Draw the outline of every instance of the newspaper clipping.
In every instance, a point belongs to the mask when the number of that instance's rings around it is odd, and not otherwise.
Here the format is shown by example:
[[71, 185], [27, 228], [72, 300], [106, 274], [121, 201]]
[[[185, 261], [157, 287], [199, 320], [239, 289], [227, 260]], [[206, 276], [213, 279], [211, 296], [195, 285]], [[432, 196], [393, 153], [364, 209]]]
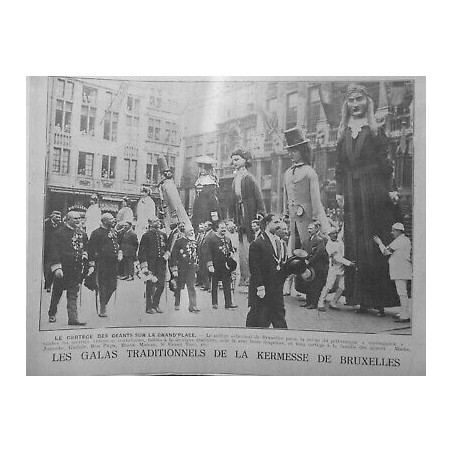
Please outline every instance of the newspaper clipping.
[[48, 76], [27, 78], [28, 197], [27, 274], [27, 375], [116, 375], [185, 374], [297, 375], [425, 375], [425, 77], [127, 77]]

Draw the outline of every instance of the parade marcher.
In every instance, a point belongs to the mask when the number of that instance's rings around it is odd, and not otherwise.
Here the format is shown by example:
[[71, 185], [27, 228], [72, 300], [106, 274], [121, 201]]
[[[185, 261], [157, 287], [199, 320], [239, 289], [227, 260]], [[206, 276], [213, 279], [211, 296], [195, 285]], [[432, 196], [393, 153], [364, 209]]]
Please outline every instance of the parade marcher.
[[197, 265], [198, 265], [197, 246], [194, 231], [190, 229], [185, 232], [184, 236], [177, 239], [172, 250], [169, 263], [172, 275], [176, 280], [176, 287], [174, 292], [175, 296], [175, 310], [180, 310], [180, 297], [182, 289], [187, 286], [189, 301], [189, 312], [196, 313], [200, 311], [197, 307], [195, 285]]
[[51, 270], [49, 260], [51, 239], [54, 232], [62, 226], [61, 217], [61, 212], [54, 210], [51, 214], [49, 218], [45, 220], [44, 225], [44, 242], [43, 265], [45, 282], [44, 287], [47, 292], [50, 292], [53, 281], [54, 274]]
[[260, 235], [262, 231], [261, 228], [261, 221], [259, 220], [253, 220], [251, 224], [251, 226], [254, 236], [254, 240]]
[[48, 314], [50, 323], [55, 323], [58, 304], [64, 290], [66, 290], [67, 300], [68, 324], [74, 326], [82, 326], [87, 323], [78, 320], [77, 300], [83, 276], [84, 261], [88, 258], [86, 251], [86, 247], [88, 240], [87, 235], [81, 230], [80, 226], [81, 214], [77, 211], [73, 210], [68, 212], [65, 225], [56, 230], [53, 234], [51, 238], [49, 254], [49, 262], [51, 266], [51, 270], [54, 274], [54, 281], [50, 306]]
[[276, 233], [282, 226], [283, 220], [280, 215], [269, 213], [264, 217], [265, 231], [255, 240], [250, 244], [249, 261], [251, 275], [248, 296], [248, 305], [250, 309], [246, 319], [246, 327], [254, 327], [269, 328], [271, 325], [275, 328], [286, 329], [287, 325], [285, 317], [285, 311], [283, 293], [283, 287], [286, 276], [284, 265], [287, 258], [284, 245]]
[[207, 156], [202, 156], [195, 159], [199, 167], [198, 178], [195, 183], [196, 196], [193, 203], [193, 210], [192, 223], [195, 230], [198, 228], [199, 224], [208, 221], [216, 222], [220, 219], [219, 216], [220, 208], [217, 196], [217, 192], [219, 185], [218, 179], [214, 171], [213, 166], [215, 162], [213, 159]]
[[316, 275], [313, 281], [306, 285], [306, 301], [300, 304], [301, 307], [307, 307], [307, 309], [313, 309], [317, 308], [320, 295], [322, 290], [325, 285], [328, 272], [329, 259], [325, 247], [325, 240], [320, 234], [320, 226], [316, 223], [312, 223], [308, 225], [309, 239], [304, 244], [304, 250], [307, 254], [306, 263], [314, 269]]
[[198, 271], [202, 290], [209, 291], [211, 290], [211, 285], [210, 281], [211, 277], [208, 271], [207, 266], [208, 256], [207, 249], [207, 242], [210, 236], [214, 235], [214, 232], [212, 228], [213, 224], [209, 221], [204, 224], [205, 230], [203, 237], [200, 242], [198, 250], [199, 262], [199, 267]]
[[99, 204], [99, 200], [97, 195], [93, 194], [90, 198], [90, 205], [87, 210], [85, 216], [85, 223], [86, 233], [89, 239], [92, 232], [100, 226], [101, 218], [102, 213]]
[[116, 221], [119, 226], [124, 226], [126, 222], [130, 222], [132, 225], [133, 223], [134, 217], [132, 209], [130, 207], [130, 201], [128, 197], [123, 197], [121, 209], [118, 212], [116, 216]]
[[155, 216], [148, 221], [150, 226], [148, 230], [143, 236], [139, 245], [138, 257], [143, 274], [149, 278], [146, 282], [146, 314], [163, 313], [159, 306], [161, 296], [164, 289], [166, 276], [167, 262], [169, 256], [167, 235], [159, 229], [160, 221]]
[[400, 300], [401, 310], [399, 315], [395, 322], [408, 323], [411, 318], [411, 300], [408, 296], [407, 287], [408, 281], [412, 280], [411, 245], [411, 241], [404, 233], [405, 229], [403, 223], [395, 223], [392, 227], [391, 233], [395, 239], [387, 246], [384, 245], [381, 239], [375, 235], [374, 240], [378, 245], [380, 250], [384, 256], [389, 256], [389, 267], [390, 277], [395, 283], [396, 289]]
[[137, 203], [136, 210], [136, 215], [137, 219], [136, 224], [136, 231], [138, 239], [141, 240], [142, 236], [145, 234], [148, 229], [149, 225], [149, 219], [156, 217], [156, 208], [155, 203], [150, 194], [150, 188], [144, 185], [141, 189], [140, 198]]
[[121, 278], [129, 281], [134, 279], [134, 264], [137, 260], [138, 240], [137, 236], [132, 227], [132, 223], [128, 220], [125, 227], [118, 236], [119, 243], [123, 258], [119, 265]]
[[302, 247], [309, 239], [308, 226], [315, 219], [319, 221], [323, 232], [329, 232], [329, 227], [325, 212], [321, 202], [318, 176], [314, 169], [310, 166], [310, 149], [309, 140], [305, 139], [300, 129], [294, 128], [285, 132], [285, 136], [287, 143], [286, 147], [293, 164], [284, 174], [284, 181], [286, 196], [286, 210], [289, 216], [290, 222], [290, 236], [289, 253], [292, 253], [297, 247], [297, 235]]
[[338, 133], [337, 154], [336, 183], [337, 200], [340, 207], [344, 207], [344, 234], [345, 256], [356, 263], [357, 271], [345, 271], [345, 285], [347, 304], [360, 306], [359, 312], [367, 312], [368, 308], [379, 309], [379, 315], [384, 315], [384, 306], [397, 306], [397, 295], [393, 284], [389, 278], [388, 264], [385, 258], [376, 248], [372, 240], [373, 236], [380, 236], [386, 244], [391, 240], [390, 232], [392, 224], [399, 220], [398, 198], [393, 178], [393, 169], [389, 156], [389, 147], [387, 138], [382, 128], [378, 127], [374, 112], [374, 104], [367, 90], [364, 86], [354, 84], [349, 86], [342, 110], [342, 115]]
[[219, 281], [222, 281], [226, 309], [234, 309], [239, 306], [233, 304], [232, 300], [231, 283], [231, 274], [236, 268], [237, 264], [233, 258], [233, 248], [230, 238], [226, 236], [227, 228], [225, 221], [221, 221], [214, 226], [214, 233], [209, 236], [206, 242], [206, 247], [207, 267], [211, 277], [212, 305], [214, 309], [218, 309], [218, 287]]
[[330, 260], [326, 283], [320, 295], [318, 302], [318, 311], [325, 311], [325, 301], [328, 294], [337, 283], [337, 289], [334, 295], [333, 300], [329, 303], [329, 307], [333, 309], [337, 309], [337, 303], [342, 295], [345, 287], [344, 282], [344, 266], [352, 267], [356, 264], [344, 257], [344, 243], [338, 239], [338, 229], [332, 229], [329, 233], [329, 239], [326, 245], [326, 250]]
[[232, 185], [233, 191], [232, 204], [231, 209], [233, 213], [233, 219], [238, 228], [239, 241], [240, 245], [239, 249], [241, 276], [241, 284], [247, 285], [249, 278], [249, 266], [248, 261], [249, 249], [249, 245], [254, 239], [254, 234], [251, 228], [251, 223], [254, 218], [262, 219], [266, 211], [261, 192], [253, 176], [248, 170], [251, 165], [251, 154], [241, 149], [237, 149], [231, 154], [232, 163], [235, 168], [235, 174]]
[[101, 223], [100, 227], [93, 231], [88, 243], [88, 256], [90, 263], [90, 267], [96, 270], [97, 274], [97, 281], [99, 289], [99, 300], [100, 308], [98, 314], [101, 317], [107, 317], [107, 306], [113, 293], [117, 290], [118, 263], [122, 260], [122, 252], [119, 247], [117, 233], [115, 229], [115, 219], [111, 213], [103, 213], [101, 219]]
[[234, 293], [237, 280], [240, 276], [239, 259], [239, 239], [238, 235], [237, 228], [233, 221], [227, 221], [227, 236], [231, 239], [231, 243], [233, 248], [233, 253], [232, 257], [237, 263], [237, 268], [232, 272], [231, 277], [231, 288]]

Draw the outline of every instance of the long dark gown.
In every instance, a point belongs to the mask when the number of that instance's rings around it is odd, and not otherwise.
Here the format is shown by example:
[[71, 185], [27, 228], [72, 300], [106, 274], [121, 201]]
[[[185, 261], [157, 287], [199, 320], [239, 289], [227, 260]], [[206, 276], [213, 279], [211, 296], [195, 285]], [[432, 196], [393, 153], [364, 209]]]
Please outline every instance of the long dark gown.
[[356, 262], [356, 268], [347, 268], [345, 275], [345, 283], [347, 304], [359, 305], [363, 308], [375, 308], [380, 310], [386, 306], [395, 306], [399, 304], [394, 282], [390, 280], [387, 257], [383, 256], [373, 238], [377, 234], [385, 244], [392, 242], [391, 225], [402, 220], [399, 207], [390, 200], [389, 192], [394, 190], [393, 168], [389, 158], [387, 137], [381, 129], [375, 137], [368, 126], [363, 126], [355, 140], [351, 134], [351, 130], [347, 128], [343, 137], [337, 144], [337, 167], [336, 171], [337, 193], [344, 195], [344, 234], [345, 258]]
[[219, 221], [212, 218], [216, 215], [219, 218], [220, 210], [219, 202], [216, 193], [216, 185], [211, 184], [209, 185], [204, 185], [201, 190], [197, 191], [196, 197], [193, 204], [193, 209], [192, 224], [196, 231], [199, 225], [199, 224], [208, 221]]

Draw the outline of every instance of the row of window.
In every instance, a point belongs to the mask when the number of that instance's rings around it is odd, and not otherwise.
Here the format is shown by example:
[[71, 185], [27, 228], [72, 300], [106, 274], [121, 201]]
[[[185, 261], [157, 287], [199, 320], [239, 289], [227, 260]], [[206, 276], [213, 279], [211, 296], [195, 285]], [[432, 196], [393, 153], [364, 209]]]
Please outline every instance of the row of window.
[[[55, 147], [52, 162], [52, 168], [53, 172], [63, 174], [69, 174], [70, 149]], [[94, 163], [94, 154], [87, 152], [79, 152], [77, 175], [88, 177], [93, 177]], [[102, 162], [100, 176], [104, 179], [116, 179], [117, 173], [117, 157], [114, 156], [102, 155]], [[159, 155], [148, 153], [148, 162], [146, 166], [146, 176], [147, 182], [157, 184], [159, 181], [159, 170], [157, 160]], [[124, 158], [123, 171], [123, 181], [136, 182], [137, 178], [137, 160], [130, 158]], [[176, 160], [176, 156], [168, 156], [168, 166], [174, 175], [175, 170]]]

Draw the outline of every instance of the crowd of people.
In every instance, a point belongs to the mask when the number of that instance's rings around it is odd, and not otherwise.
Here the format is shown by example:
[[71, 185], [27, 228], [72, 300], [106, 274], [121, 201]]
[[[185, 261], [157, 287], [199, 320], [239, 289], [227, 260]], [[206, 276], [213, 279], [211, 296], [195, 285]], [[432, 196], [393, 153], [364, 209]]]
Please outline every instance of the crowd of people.
[[70, 210], [62, 224], [60, 212], [54, 211], [46, 222], [44, 258], [45, 288], [52, 291], [48, 322], [55, 322], [58, 303], [65, 289], [67, 293], [68, 321], [70, 325], [84, 325], [78, 320], [76, 302], [82, 280], [88, 288], [95, 290], [99, 317], [108, 316], [108, 303], [116, 290], [118, 278], [131, 281], [138, 276], [146, 283], [146, 314], [161, 314], [160, 299], [166, 283], [174, 293], [174, 310], [180, 310], [181, 290], [187, 287], [190, 313], [198, 314], [197, 289], [210, 292], [213, 310], [219, 307], [219, 288], [223, 289], [224, 309], [235, 310], [234, 293], [237, 284], [247, 287], [249, 310], [245, 322], [247, 327], [287, 328], [283, 296], [305, 294], [299, 306], [324, 312], [337, 309], [344, 294], [347, 305], [356, 306], [358, 313], [365, 313], [374, 308], [381, 317], [385, 315], [385, 306], [401, 305], [401, 311], [395, 322], [409, 323], [411, 318], [410, 281], [412, 277], [411, 258], [411, 242], [400, 219], [400, 206], [389, 155], [387, 139], [375, 120], [372, 99], [364, 86], [352, 85], [347, 92], [338, 133], [336, 187], [337, 208], [324, 210], [317, 173], [310, 164], [310, 145], [299, 128], [285, 131], [286, 149], [294, 164], [284, 173], [285, 215], [266, 212], [259, 186], [250, 172], [251, 155], [243, 149], [233, 150], [231, 158], [234, 167], [232, 219], [219, 219], [218, 183], [210, 160], [200, 160], [201, 172], [196, 184], [196, 197], [191, 222], [182, 206], [175, 186], [162, 165], [164, 199], [177, 204], [178, 217], [186, 220], [165, 225], [156, 215], [155, 204], [145, 189], [136, 207], [136, 219], [127, 199], [116, 216], [100, 209], [97, 196], [93, 195], [83, 225], [82, 214], [76, 209]]

